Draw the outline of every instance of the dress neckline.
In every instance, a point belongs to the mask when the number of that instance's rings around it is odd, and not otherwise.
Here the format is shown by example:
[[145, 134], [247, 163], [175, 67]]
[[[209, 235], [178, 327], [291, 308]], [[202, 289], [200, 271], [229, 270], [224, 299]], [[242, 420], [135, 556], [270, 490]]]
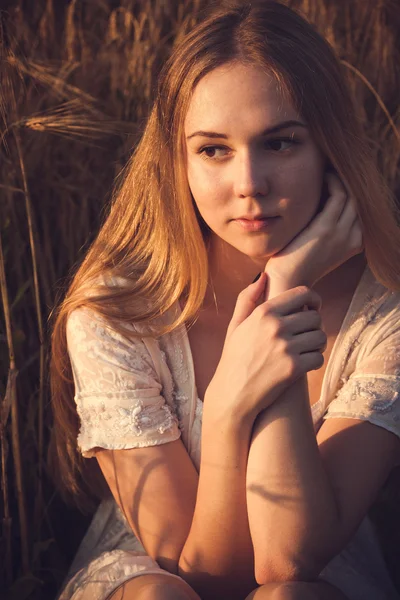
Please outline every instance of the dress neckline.
[[[319, 399], [311, 407], [314, 422], [320, 418], [319, 412], [324, 405], [323, 401], [329, 389], [329, 385], [332, 380], [332, 374], [335, 355], [343, 343], [343, 339], [356, 313], [360, 303], [364, 298], [371, 284], [371, 272], [367, 264], [361, 275], [341, 325], [339, 332], [333, 345], [321, 385], [321, 391]], [[189, 371], [194, 390], [194, 397], [202, 402], [203, 400], [198, 397], [195, 376], [193, 356], [186, 326], [185, 324], [182, 338], [189, 360]], [[182, 311], [179, 300], [176, 302], [180, 315]]]

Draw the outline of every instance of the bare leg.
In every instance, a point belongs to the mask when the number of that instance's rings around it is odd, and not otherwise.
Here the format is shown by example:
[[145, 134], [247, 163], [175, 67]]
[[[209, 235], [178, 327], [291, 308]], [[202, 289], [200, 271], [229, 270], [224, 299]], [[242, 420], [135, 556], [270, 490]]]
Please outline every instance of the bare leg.
[[199, 597], [185, 581], [170, 577], [165, 574], [161, 573], [159, 574], [144, 574], [133, 578], [127, 581], [107, 598], [107, 600], [200, 600]]
[[272, 583], [261, 586], [252, 592], [245, 600], [349, 600], [343, 593], [333, 586], [325, 582], [319, 581], [317, 582], [294, 582]]

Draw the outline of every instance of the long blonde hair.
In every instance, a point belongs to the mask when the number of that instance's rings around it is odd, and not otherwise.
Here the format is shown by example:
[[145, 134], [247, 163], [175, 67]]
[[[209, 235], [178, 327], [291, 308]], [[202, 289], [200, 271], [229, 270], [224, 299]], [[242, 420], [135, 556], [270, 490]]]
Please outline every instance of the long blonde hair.
[[[88, 474], [89, 464], [78, 453], [76, 440], [79, 429], [79, 420], [73, 399], [73, 379], [67, 350], [66, 324], [71, 311], [81, 306], [89, 306], [118, 328], [122, 323], [133, 322], [146, 326], [149, 335], [160, 336], [183, 324], [194, 321], [203, 303], [208, 279], [207, 227], [197, 212], [187, 183], [183, 125], [193, 90], [202, 77], [217, 67], [235, 60], [262, 66], [272, 73], [307, 123], [312, 135], [355, 199], [364, 237], [367, 260], [376, 278], [389, 288], [400, 289], [400, 247], [398, 222], [394, 199], [380, 177], [360, 127], [339, 61], [326, 41], [297, 13], [275, 1], [262, 0], [244, 4], [232, 2], [217, 9], [180, 42], [162, 71], [154, 104], [143, 137], [117, 183], [110, 211], [98, 235], [77, 272], [64, 300], [58, 309], [53, 331], [51, 373], [54, 424], [51, 454], [60, 476], [60, 486], [82, 500], [98, 494], [98, 473], [91, 479]], [[185, 300], [182, 314], [169, 327], [159, 328], [156, 320], [183, 296]], [[99, 283], [100, 277], [109, 275], [115, 278], [112, 287]]]

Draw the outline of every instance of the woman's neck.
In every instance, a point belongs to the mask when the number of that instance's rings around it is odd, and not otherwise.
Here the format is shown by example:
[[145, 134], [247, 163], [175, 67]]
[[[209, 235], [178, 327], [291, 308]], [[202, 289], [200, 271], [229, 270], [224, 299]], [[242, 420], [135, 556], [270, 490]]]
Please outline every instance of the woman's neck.
[[361, 253], [353, 257], [334, 270], [316, 283], [313, 289], [321, 296], [323, 305], [328, 305], [344, 295], [354, 294], [361, 277], [367, 265], [365, 254]]
[[[251, 283], [259, 272], [265, 269], [267, 259], [258, 260], [250, 258], [230, 246], [224, 245], [210, 250], [210, 271], [209, 282], [203, 306], [205, 310], [217, 311], [218, 314], [230, 317], [233, 313], [238, 295], [246, 287]], [[367, 263], [364, 254], [359, 254], [349, 260], [317, 282], [313, 289], [322, 297], [322, 305], [326, 308], [333, 305], [344, 296], [353, 295]]]
[[213, 310], [217, 309], [217, 312], [223, 314], [232, 314], [236, 303], [237, 298], [240, 292], [249, 285], [260, 272], [265, 269], [267, 259], [252, 259], [224, 242], [218, 240], [210, 244], [209, 253], [209, 278], [206, 296], [204, 302], [204, 309]]

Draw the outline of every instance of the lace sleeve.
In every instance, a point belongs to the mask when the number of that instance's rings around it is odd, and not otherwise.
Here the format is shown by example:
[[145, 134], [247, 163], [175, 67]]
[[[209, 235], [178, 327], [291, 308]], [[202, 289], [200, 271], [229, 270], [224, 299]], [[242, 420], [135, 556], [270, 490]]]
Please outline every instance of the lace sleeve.
[[94, 455], [93, 449], [97, 447], [108, 449], [124, 449], [162, 444], [178, 439], [180, 435], [177, 419], [161, 394], [162, 386], [155, 371], [152, 360], [143, 341], [139, 337], [129, 340], [110, 327], [100, 316], [85, 307], [76, 310], [70, 315], [67, 325], [67, 337], [68, 351], [71, 362], [75, 387], [75, 400], [81, 424], [78, 443], [83, 456], [90, 457]]
[[329, 406], [324, 418], [344, 417], [365, 420], [382, 427], [400, 436], [400, 310], [398, 309], [385, 319], [379, 321], [371, 326], [371, 334], [365, 336], [361, 342], [362, 349], [354, 371], [349, 377], [344, 379], [343, 386]]

